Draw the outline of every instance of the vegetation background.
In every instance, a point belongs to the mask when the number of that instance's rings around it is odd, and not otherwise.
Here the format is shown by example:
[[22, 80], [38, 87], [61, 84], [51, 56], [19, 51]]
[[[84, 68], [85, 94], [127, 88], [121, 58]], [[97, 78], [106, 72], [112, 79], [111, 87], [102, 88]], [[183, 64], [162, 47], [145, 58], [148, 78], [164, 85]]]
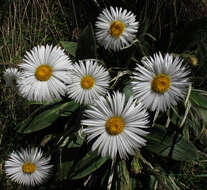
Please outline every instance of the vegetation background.
[[[3, 78], [3, 71], [10, 66], [14, 66], [20, 64], [25, 51], [29, 50], [33, 47], [40, 44], [60, 44], [60, 41], [78, 41], [80, 34], [83, 29], [89, 22], [94, 23], [98, 14], [104, 7], [115, 6], [126, 8], [136, 14], [140, 24], [138, 35], [140, 41], [139, 52], [141, 56], [152, 54], [156, 49], [165, 52], [182, 53], [184, 57], [189, 64], [193, 71], [193, 75], [192, 79], [196, 87], [203, 90], [207, 90], [207, 23], [206, 19], [207, 15], [207, 0], [121, 0], [117, 1], [113, 0], [55, 0], [0, 0], [0, 10], [0, 189], [5, 190], [15, 189], [18, 190], [23, 188], [12, 182], [5, 176], [3, 165], [5, 160], [10, 152], [23, 146], [32, 141], [34, 145], [40, 145], [42, 139], [38, 134], [34, 135], [25, 135], [19, 134], [14, 130], [16, 125], [27, 117], [39, 105], [35, 104], [30, 104], [18, 95], [15, 90], [7, 87]], [[197, 161], [180, 163], [177, 166], [174, 161], [172, 166], [161, 158], [161, 160], [169, 172], [178, 173], [171, 176], [172, 189], [181, 189], [206, 190], [207, 166], [206, 148], [207, 142], [207, 133], [205, 128], [202, 137], [206, 139], [206, 144], [200, 145], [200, 151], [203, 152], [203, 158]], [[41, 190], [52, 189], [83, 189], [78, 180], [70, 181], [58, 179], [56, 172], [48, 182], [40, 187], [32, 188]], [[45, 148], [48, 152], [54, 145], [50, 144]], [[187, 24], [199, 19], [202, 19], [190, 25]], [[157, 188], [167, 190], [164, 185]], [[159, 182], [162, 183], [163, 178], [160, 176]], [[180, 186], [172, 185], [176, 182]], [[179, 30], [180, 35], [176, 35]]]

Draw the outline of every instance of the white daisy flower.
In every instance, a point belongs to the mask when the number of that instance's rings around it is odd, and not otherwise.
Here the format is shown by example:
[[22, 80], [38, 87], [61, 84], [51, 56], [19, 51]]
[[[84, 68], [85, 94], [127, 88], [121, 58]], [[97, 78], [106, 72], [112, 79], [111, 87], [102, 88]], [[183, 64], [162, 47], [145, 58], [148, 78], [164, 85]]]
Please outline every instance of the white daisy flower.
[[106, 98], [102, 97], [95, 101], [93, 105], [90, 105], [90, 109], [85, 111], [85, 115], [89, 119], [82, 120], [80, 124], [88, 126], [82, 130], [88, 137], [88, 142], [95, 138], [96, 139], [92, 146], [92, 150], [98, 150], [98, 153], [102, 155], [103, 157], [109, 155], [112, 159], [116, 158], [118, 152], [121, 159], [128, 157], [127, 154], [131, 155], [135, 154], [137, 149], [145, 145], [146, 140], [142, 137], [149, 133], [144, 130], [144, 129], [148, 128], [148, 115], [146, 111], [143, 107], [141, 103], [136, 104], [131, 96], [126, 103], [125, 95], [118, 92], [114, 92], [112, 96], [108, 93]]
[[173, 58], [173, 55], [166, 54], [163, 58], [160, 52], [152, 57], [146, 58], [141, 61], [143, 66], [137, 64], [136, 70], [132, 77], [133, 80], [132, 85], [132, 89], [134, 93], [134, 97], [143, 103], [146, 107], [153, 111], [157, 110], [160, 111], [165, 111], [172, 106], [176, 105], [179, 100], [185, 97], [189, 85], [189, 81], [188, 76], [190, 72], [185, 65], [182, 65], [183, 60], [177, 57]]
[[26, 52], [26, 54], [23, 60], [24, 63], [19, 66], [23, 71], [22, 77], [18, 82], [19, 90], [23, 97], [27, 98], [29, 100], [40, 102], [44, 101], [46, 102], [50, 102], [54, 99], [61, 99], [61, 95], [65, 95], [66, 84], [70, 83], [71, 79], [69, 73], [70, 68], [71, 70], [71, 62], [68, 57], [60, 47], [55, 46], [55, 47], [47, 45], [45, 46], [39, 46], [35, 47], [30, 51]]
[[74, 99], [77, 103], [84, 104], [91, 104], [94, 100], [94, 99], [106, 94], [109, 83], [110, 77], [109, 73], [105, 68], [100, 65], [99, 66], [97, 61], [92, 59], [90, 59], [83, 61], [79, 61], [79, 63], [75, 63], [73, 66], [73, 70], [71, 72], [72, 82], [68, 87], [68, 94], [70, 98]]
[[20, 76], [21, 74], [18, 70], [17, 68], [9, 68], [5, 70], [3, 76], [4, 76], [4, 80], [5, 80], [7, 86], [14, 88], [16, 87], [17, 80]]
[[97, 18], [98, 20], [95, 25], [96, 25], [96, 36], [97, 40], [100, 44], [104, 46], [105, 49], [113, 50], [115, 51], [119, 51], [123, 48], [130, 45], [135, 38], [138, 30], [139, 22], [137, 22], [135, 16], [131, 11], [127, 11], [126, 9], [110, 7], [110, 10], [106, 9], [103, 10]]
[[50, 159], [50, 157], [47, 158], [43, 157], [43, 154], [41, 150], [37, 148], [33, 148], [29, 149], [23, 150], [16, 152], [12, 152], [9, 157], [9, 158], [5, 163], [5, 171], [9, 178], [13, 181], [22, 185], [30, 186], [34, 186], [42, 183], [47, 179], [51, 172], [51, 170], [53, 166], [49, 165]]

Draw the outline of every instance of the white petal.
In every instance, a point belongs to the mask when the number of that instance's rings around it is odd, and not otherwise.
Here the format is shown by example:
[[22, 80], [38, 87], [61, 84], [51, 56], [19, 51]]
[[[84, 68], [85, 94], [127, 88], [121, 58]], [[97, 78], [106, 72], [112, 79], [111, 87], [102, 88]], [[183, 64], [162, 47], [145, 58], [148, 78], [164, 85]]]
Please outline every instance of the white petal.
[[[111, 50], [118, 51], [132, 43], [136, 36], [136, 34], [138, 30], [139, 22], [136, 22], [136, 19], [134, 14], [129, 11], [125, 9], [115, 7], [117, 8], [110, 7], [110, 11], [109, 9], [104, 9], [100, 15], [99, 15], [95, 24], [96, 28], [96, 35], [97, 41], [107, 49]], [[122, 21], [125, 26], [123, 33], [117, 38], [114, 38], [110, 33], [110, 25], [116, 20]]]
[[[161, 111], [165, 111], [172, 106], [176, 105], [179, 100], [184, 98], [187, 92], [188, 87], [190, 83], [188, 75], [189, 77], [190, 72], [186, 66], [182, 65], [183, 60], [177, 57], [175, 59], [171, 54], [167, 54], [163, 57], [161, 53], [159, 52], [150, 57], [142, 60], [143, 66], [139, 65], [135, 68], [136, 72], [133, 73], [132, 80], [133, 78], [132, 84], [132, 88], [135, 98], [136, 98], [145, 105], [145, 107], [153, 111], [157, 110]], [[169, 76], [170, 80], [170, 85], [169, 90], [163, 93], [158, 93], [152, 90], [151, 83], [154, 77], [160, 74], [165, 74]]]
[[[11, 153], [8, 160], [6, 161], [5, 162], [5, 172], [11, 180], [12, 180], [22, 185], [30, 186], [34, 186], [43, 183], [49, 176], [51, 172], [52, 165], [49, 165], [50, 159], [51, 158], [47, 158], [43, 157], [42, 151], [40, 149], [36, 148], [32, 148], [30, 149], [22, 150], [20, 151]], [[25, 173], [22, 169], [22, 165], [25, 163], [29, 163], [27, 162], [33, 163], [36, 167], [36, 168], [34, 172], [29, 174]]]
[[[30, 100], [41, 102], [45, 101], [46, 102], [51, 102], [55, 99], [61, 99], [61, 96], [65, 94], [66, 84], [71, 84], [71, 79], [69, 74], [71, 69], [72, 69], [71, 62], [68, 57], [60, 47], [47, 45], [45, 46], [40, 46], [34, 47], [31, 51], [27, 52], [23, 60], [23, 64], [18, 65], [22, 71], [20, 78], [17, 82], [18, 83], [19, 93], [24, 97]], [[49, 65], [52, 69], [52, 74], [50, 78], [46, 81], [41, 81], [36, 78], [35, 74], [36, 70], [40, 65]]]
[[[140, 147], [145, 145], [146, 140], [142, 138], [149, 133], [143, 130], [148, 127], [148, 115], [142, 104], [137, 105], [131, 96], [125, 104], [125, 95], [119, 92], [115, 92], [111, 95], [108, 93], [105, 98], [103, 96], [98, 100], [86, 110], [84, 115], [88, 118], [81, 121], [81, 124], [87, 126], [83, 131], [87, 136], [88, 141], [91, 141], [92, 139], [96, 139], [92, 146], [92, 150], [98, 150], [98, 153], [104, 156], [109, 156], [113, 159], [117, 158], [117, 153], [119, 153], [120, 158], [123, 159], [127, 158], [128, 154], [133, 155], [136, 151]], [[121, 117], [124, 122], [124, 127], [122, 132], [118, 134], [114, 135], [109, 134], [106, 130], [105, 125], [108, 119], [112, 117]]]
[[[110, 76], [109, 77], [109, 72], [103, 67], [99, 65], [97, 61], [88, 59], [90, 60], [80, 61], [78, 62], [80, 63], [75, 63], [73, 66], [73, 70], [71, 70], [71, 73], [72, 83], [68, 85], [67, 92], [68, 96], [74, 100], [78, 103], [83, 104], [89, 104], [94, 103], [95, 99], [99, 99], [100, 97], [105, 95], [109, 86]], [[91, 76], [94, 80], [94, 86], [88, 89], [86, 89], [82, 88], [81, 83], [82, 78], [87, 75]]]

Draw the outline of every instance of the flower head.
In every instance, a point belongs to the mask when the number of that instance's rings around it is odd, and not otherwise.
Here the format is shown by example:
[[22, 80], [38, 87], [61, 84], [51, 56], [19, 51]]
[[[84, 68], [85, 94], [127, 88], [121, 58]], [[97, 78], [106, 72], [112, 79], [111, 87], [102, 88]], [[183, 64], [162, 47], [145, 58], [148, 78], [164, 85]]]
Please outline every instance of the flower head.
[[97, 18], [98, 20], [95, 25], [96, 25], [96, 35], [97, 41], [107, 49], [117, 51], [119, 51], [126, 46], [130, 45], [135, 38], [137, 33], [138, 29], [139, 22], [136, 22], [136, 20], [135, 16], [131, 11], [127, 11], [126, 9], [109, 7], [111, 8], [109, 9], [104, 9]]
[[136, 70], [133, 75], [132, 89], [134, 93], [134, 97], [136, 98], [144, 104], [146, 108], [148, 108], [153, 111], [157, 110], [162, 111], [166, 111], [170, 107], [176, 105], [179, 100], [183, 98], [186, 94], [189, 83], [188, 76], [190, 72], [186, 67], [187, 66], [182, 65], [183, 60], [177, 57], [175, 58], [171, 55], [167, 54], [163, 57], [160, 53], [152, 55], [153, 57], [146, 58], [141, 61], [143, 65], [137, 65]]
[[83, 130], [88, 137], [89, 142], [96, 137], [96, 139], [92, 146], [93, 151], [97, 149], [99, 154], [103, 156], [109, 155], [113, 160], [119, 153], [120, 158], [123, 159], [127, 157], [127, 154], [134, 155], [137, 149], [145, 145], [146, 140], [142, 137], [149, 133], [144, 130], [144, 129], [148, 128], [148, 115], [146, 111], [140, 103], [136, 104], [132, 97], [129, 98], [127, 102], [126, 101], [125, 95], [118, 92], [114, 92], [113, 95], [107, 94], [106, 98], [102, 97], [95, 101], [93, 105], [90, 105], [90, 109], [85, 111], [85, 116], [88, 118], [81, 121], [82, 125], [86, 125], [87, 127], [83, 129]]
[[50, 159], [51, 158], [47, 158], [43, 157], [43, 154], [41, 150], [37, 148], [33, 148], [29, 149], [23, 150], [16, 152], [12, 152], [9, 157], [9, 158], [5, 163], [5, 171], [9, 178], [13, 181], [22, 185], [30, 186], [34, 186], [43, 183], [45, 179], [47, 179], [50, 173], [53, 166], [49, 165]]
[[19, 65], [23, 72], [21, 78], [18, 82], [19, 89], [20, 93], [24, 97], [30, 100], [41, 102], [43, 101], [50, 102], [54, 99], [61, 99], [61, 95], [65, 95], [66, 84], [70, 83], [71, 79], [69, 73], [70, 68], [71, 70], [71, 62], [68, 57], [60, 47], [55, 46], [55, 47], [47, 45], [45, 46], [39, 46], [35, 47], [30, 51], [26, 52], [26, 54], [23, 60], [24, 64]]
[[18, 70], [17, 68], [9, 68], [5, 70], [3, 75], [4, 77], [4, 79], [7, 85], [8, 86], [13, 88], [16, 87], [17, 80], [20, 76], [21, 74]]
[[78, 103], [83, 104], [88, 104], [92, 103], [94, 99], [98, 98], [101, 96], [106, 94], [109, 83], [110, 78], [109, 73], [105, 68], [100, 65], [98, 65], [97, 61], [88, 59], [88, 60], [83, 61], [79, 61], [79, 63], [75, 63], [73, 66], [73, 70], [71, 72], [72, 82], [68, 87], [68, 95]]

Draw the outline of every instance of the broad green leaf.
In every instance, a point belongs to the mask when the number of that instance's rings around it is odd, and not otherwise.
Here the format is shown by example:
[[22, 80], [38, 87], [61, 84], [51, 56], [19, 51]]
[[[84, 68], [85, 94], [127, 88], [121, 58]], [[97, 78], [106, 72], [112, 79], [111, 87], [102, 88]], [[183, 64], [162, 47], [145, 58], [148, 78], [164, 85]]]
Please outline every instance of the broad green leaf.
[[168, 133], [166, 129], [162, 126], [160, 126], [156, 125], [155, 127], [151, 128], [150, 134], [145, 138], [148, 140], [147, 144], [146, 149], [150, 151], [158, 154], [162, 156], [169, 156], [170, 153], [172, 153], [171, 156], [172, 159], [180, 161], [194, 160], [198, 158], [198, 155], [196, 147], [190, 142], [186, 140], [180, 135], [177, 136], [176, 140], [174, 139], [175, 137], [175, 133], [173, 132]]
[[96, 152], [88, 152], [84, 157], [79, 160], [78, 160], [70, 174], [70, 177], [72, 180], [79, 179], [88, 175], [96, 170], [102, 166], [108, 159], [107, 157], [101, 158], [103, 157], [98, 156]]
[[207, 109], [207, 96], [206, 96], [202, 94], [201, 93], [201, 92], [193, 90], [191, 93], [190, 98], [190, 100], [192, 104], [202, 108]]
[[75, 57], [77, 48], [77, 42], [65, 41], [60, 41], [60, 43], [65, 50], [74, 57]]
[[17, 127], [17, 131], [21, 133], [25, 133], [26, 134], [38, 131], [48, 127], [60, 116], [65, 112], [67, 112], [68, 116], [79, 107], [79, 105], [75, 103], [73, 101], [71, 102], [61, 102], [49, 105], [43, 106], [38, 109], [31, 114], [27, 119], [20, 123]]
[[96, 58], [96, 42], [94, 34], [92, 25], [90, 24], [86, 26], [80, 35], [79, 42], [78, 40], [78, 45], [76, 53], [76, 57], [79, 59], [85, 59]]

